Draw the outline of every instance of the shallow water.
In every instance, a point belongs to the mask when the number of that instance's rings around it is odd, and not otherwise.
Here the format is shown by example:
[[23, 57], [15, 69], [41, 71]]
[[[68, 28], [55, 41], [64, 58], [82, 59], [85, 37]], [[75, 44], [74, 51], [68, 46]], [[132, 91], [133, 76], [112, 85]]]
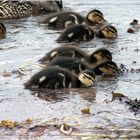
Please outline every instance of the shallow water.
[[[42, 120], [47, 120], [56, 118], [61, 119], [66, 117], [71, 118], [78, 118], [88, 125], [92, 125], [105, 126], [110, 124], [104, 118], [103, 120], [104, 112], [101, 116], [96, 114], [97, 112], [107, 110], [115, 112], [124, 115], [133, 117], [133, 113], [128, 110], [126, 106], [116, 101], [108, 104], [101, 103], [102, 100], [107, 99], [111, 100], [112, 96], [111, 91], [122, 93], [132, 99], [140, 99], [140, 73], [124, 73], [124, 75], [117, 78], [113, 78], [103, 79], [97, 82], [95, 86], [89, 89], [74, 89], [71, 91], [48, 91], [48, 93], [55, 94], [55, 97], [41, 94], [35, 95], [29, 91], [24, 89], [23, 83], [27, 81], [35, 72], [39, 71], [38, 67], [29, 63], [37, 63], [37, 60], [44, 56], [44, 54], [53, 48], [60, 46], [62, 44], [57, 44], [55, 41], [59, 35], [59, 32], [48, 30], [42, 25], [38, 23], [39, 17], [32, 17], [27, 19], [4, 21], [7, 31], [7, 35], [5, 39], [0, 40], [0, 74], [5, 70], [8, 72], [12, 72], [21, 67], [26, 67], [25, 76], [19, 77], [15, 74], [11, 74], [11, 76], [7, 77], [0, 76], [0, 120], [6, 119], [10, 120], [21, 121], [31, 117], [36, 119], [41, 117]], [[84, 49], [91, 52], [100, 47], [104, 47], [113, 52], [113, 59], [118, 65], [123, 64], [129, 69], [133, 68], [136, 69], [140, 68], [140, 53], [136, 50], [140, 50], [140, 30], [134, 34], [127, 33], [127, 29], [129, 28], [129, 24], [134, 18], [140, 20], [139, 13], [140, 2], [137, 0], [130, 1], [126, 0], [121, 1], [109, 0], [107, 2], [104, 0], [91, 0], [87, 1], [83, 0], [65, 0], [64, 6], [84, 15], [92, 9], [97, 8], [103, 12], [106, 20], [113, 24], [118, 29], [118, 39], [112, 42], [105, 40], [96, 39], [90, 42], [80, 45]], [[122, 126], [130, 127], [138, 126], [140, 122], [132, 121], [110, 115], [111, 124], [116, 124], [121, 127]], [[45, 133], [40, 139], [45, 139], [49, 138], [50, 140], [59, 139], [69, 139], [52, 131], [49, 136]], [[85, 106], [91, 107], [91, 113], [97, 115], [83, 116], [80, 111]], [[16, 139], [13, 135], [8, 139]]]

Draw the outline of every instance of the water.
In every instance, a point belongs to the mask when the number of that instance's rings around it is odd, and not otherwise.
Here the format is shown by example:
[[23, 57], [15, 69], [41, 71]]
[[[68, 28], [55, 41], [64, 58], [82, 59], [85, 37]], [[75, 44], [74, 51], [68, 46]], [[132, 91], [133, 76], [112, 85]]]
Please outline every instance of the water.
[[[37, 63], [37, 60], [44, 56], [45, 53], [52, 49], [61, 45], [56, 43], [55, 41], [59, 35], [59, 32], [48, 30], [42, 25], [37, 22], [40, 17], [32, 17], [27, 19], [4, 21], [7, 30], [7, 34], [5, 39], [0, 40], [0, 74], [4, 71], [11, 72], [25, 66], [25, 76], [19, 77], [15, 74], [11, 74], [11, 76], [6, 77], [0, 76], [0, 120], [6, 119], [16, 121], [21, 121], [30, 118], [36, 119], [41, 117], [42, 120], [47, 120], [56, 118], [61, 119], [68, 117], [69, 118], [73, 117], [78, 118], [86, 124], [104, 126], [111, 124], [106, 121], [97, 115], [92, 116], [92, 115], [84, 117], [81, 113], [81, 109], [86, 106], [91, 107], [91, 113], [95, 114], [100, 111], [109, 110], [124, 115], [133, 117], [133, 113], [128, 110], [124, 105], [117, 102], [106, 104], [100, 102], [105, 99], [111, 100], [112, 96], [111, 91], [122, 93], [132, 99], [140, 99], [140, 73], [125, 73], [124, 75], [117, 78], [98, 81], [96, 85], [89, 89], [79, 89], [70, 91], [47, 91], [53, 94], [55, 93], [55, 99], [53, 96], [49, 97], [46, 95], [40, 95], [36, 96], [29, 91], [24, 89], [23, 83], [27, 81], [35, 72], [39, 71], [39, 68], [30, 64], [31, 63]], [[118, 65], [123, 64], [129, 69], [133, 68], [136, 69], [140, 68], [140, 52], [135, 50], [140, 49], [140, 31], [133, 34], [126, 33], [129, 26], [129, 24], [134, 18], [139, 20], [139, 8], [140, 4], [139, 0], [128, 1], [126, 0], [121, 1], [109, 0], [110, 1], [100, 0], [89, 1], [81, 0], [64, 0], [64, 6], [82, 14], [85, 15], [92, 9], [97, 8], [103, 12], [106, 20], [114, 25], [118, 31], [118, 39], [112, 43], [106, 40], [96, 40], [80, 45], [86, 50], [91, 52], [100, 47], [104, 47], [113, 52], [113, 59]], [[135, 121], [125, 120], [111, 115], [110, 118], [112, 123], [120, 126], [127, 126], [125, 127], [140, 125]], [[57, 132], [53, 132], [48, 135], [46, 133], [39, 138], [44, 139], [48, 138], [53, 140], [56, 139], [67, 139], [61, 135], [57, 136]], [[7, 139], [15, 139], [14, 135]], [[104, 114], [100, 115], [104, 117]]]

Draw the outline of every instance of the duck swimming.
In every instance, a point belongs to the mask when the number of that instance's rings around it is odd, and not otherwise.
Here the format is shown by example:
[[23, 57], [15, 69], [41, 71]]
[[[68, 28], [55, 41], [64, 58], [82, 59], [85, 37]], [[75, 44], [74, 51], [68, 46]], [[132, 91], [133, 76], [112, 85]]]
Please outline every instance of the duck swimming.
[[60, 35], [57, 40], [58, 43], [63, 43], [78, 42], [86, 42], [90, 41], [95, 37], [95, 33], [94, 32], [90, 27], [83, 25], [74, 25], [67, 27]]
[[30, 90], [43, 88], [54, 89], [71, 88], [88, 87], [93, 85], [95, 81], [95, 76], [94, 72], [93, 72], [89, 70], [85, 70], [81, 72], [80, 73], [78, 76], [75, 75], [68, 70], [63, 68], [53, 67], [49, 67], [45, 69], [44, 69], [32, 76], [30, 80], [26, 83], [25, 84], [25, 88], [28, 89], [32, 89]]
[[0, 38], [4, 38], [6, 35], [6, 28], [4, 24], [2, 23], [0, 23]]
[[56, 48], [47, 53], [44, 57], [39, 60], [40, 62], [44, 64], [46, 63], [46, 65], [49, 61], [53, 61], [52, 60], [57, 58], [58, 57], [67, 57], [76, 58], [87, 62], [88, 63], [95, 64], [105, 60], [112, 60], [112, 55], [110, 51], [104, 48], [100, 48], [94, 51], [93, 53], [89, 54], [80, 48], [76, 46], [72, 45], [64, 45], [60, 47], [58, 47]]
[[84, 17], [78, 13], [71, 11], [62, 11], [48, 15], [42, 22], [43, 23], [50, 29], [52, 29], [59, 30], [64, 29], [69, 26], [71, 25], [78, 24], [89, 25], [93, 26], [95, 25], [102, 24], [106, 21], [105, 20], [103, 17], [103, 13], [100, 11], [95, 9], [91, 11], [86, 15], [88, 16]]
[[62, 8], [62, 1], [42, 1], [44, 0], [36, 1], [24, 1], [20, 0], [22, 1], [2, 0], [4, 1], [0, 1], [0, 19], [16, 19], [24, 17], [27, 17], [33, 15], [39, 15], [43, 13], [50, 12], [56, 12], [61, 10]]

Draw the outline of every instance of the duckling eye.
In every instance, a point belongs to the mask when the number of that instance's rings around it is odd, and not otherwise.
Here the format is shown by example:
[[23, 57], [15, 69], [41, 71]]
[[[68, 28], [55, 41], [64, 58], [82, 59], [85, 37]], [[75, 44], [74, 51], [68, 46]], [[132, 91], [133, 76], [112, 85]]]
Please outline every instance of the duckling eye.
[[97, 15], [95, 14], [92, 15], [93, 17], [97, 17]]
[[104, 57], [103, 53], [98, 54], [102, 57]]
[[105, 31], [109, 33], [108, 29], [106, 27]]
[[109, 67], [108, 66], [104, 66], [104, 68], [109, 69]]

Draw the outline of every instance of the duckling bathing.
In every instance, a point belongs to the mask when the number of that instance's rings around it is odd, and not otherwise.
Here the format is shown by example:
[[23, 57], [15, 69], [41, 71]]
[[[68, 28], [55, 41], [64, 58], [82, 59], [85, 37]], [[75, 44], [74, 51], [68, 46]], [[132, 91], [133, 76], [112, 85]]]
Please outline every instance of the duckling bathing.
[[25, 84], [25, 88], [28, 89], [32, 89], [30, 90], [43, 88], [54, 89], [71, 88], [88, 87], [93, 85], [95, 81], [95, 75], [93, 71], [87, 70], [80, 72], [81, 73], [77, 76], [72, 73], [68, 70], [63, 68], [53, 67], [49, 67], [45, 69], [44, 69], [32, 76], [30, 80], [26, 83]]
[[73, 25], [68, 27], [60, 34], [60, 35], [57, 40], [58, 43], [63, 43], [78, 42], [87, 42], [92, 40], [93, 38], [94, 40], [95, 35], [94, 31], [89, 27], [84, 25]]
[[103, 17], [103, 13], [100, 11], [95, 9], [93, 10], [88, 13], [86, 17], [84, 17], [81, 15], [75, 12], [69, 11], [63, 11], [51, 14], [46, 17], [42, 22], [43, 23], [50, 29], [60, 30], [65, 28], [71, 25], [76, 24], [90, 25], [92, 26], [100, 24], [102, 24], [106, 21], [105, 20]]
[[82, 71], [87, 69], [92, 71], [97, 75], [102, 75], [102, 74], [114, 76], [118, 74], [119, 74], [120, 71], [118, 67], [115, 62], [109, 60], [103, 61], [99, 63], [95, 66], [93, 66], [87, 63], [74, 58], [66, 57], [62, 57], [55, 59], [49, 62], [46, 66], [47, 67], [53, 66], [65, 68], [73, 72], [74, 73], [78, 74]]
[[4, 24], [2, 23], [0, 23], [0, 38], [4, 38], [6, 35], [6, 28]]
[[70, 45], [64, 45], [60, 47], [58, 47], [56, 48], [47, 53], [44, 57], [39, 60], [40, 62], [44, 64], [46, 63], [46, 65], [49, 61], [53, 61], [52, 60], [57, 58], [58, 57], [70, 57], [79, 59], [87, 62], [88, 63], [95, 64], [105, 60], [112, 60], [112, 55], [110, 51], [104, 48], [100, 48], [95, 50], [93, 53], [89, 54], [80, 48], [76, 47], [78, 46]]
[[60, 0], [52, 1], [45, 1], [47, 0], [43, 1], [44, 0], [36, 1], [24, 1], [20, 0], [22, 1], [2, 0], [4, 1], [0, 1], [0, 19], [15, 19], [19, 18], [26, 17], [33, 15], [39, 15], [43, 13], [52, 12], [56, 12], [61, 10], [62, 8], [62, 2], [61, 0], [59, 1]]

